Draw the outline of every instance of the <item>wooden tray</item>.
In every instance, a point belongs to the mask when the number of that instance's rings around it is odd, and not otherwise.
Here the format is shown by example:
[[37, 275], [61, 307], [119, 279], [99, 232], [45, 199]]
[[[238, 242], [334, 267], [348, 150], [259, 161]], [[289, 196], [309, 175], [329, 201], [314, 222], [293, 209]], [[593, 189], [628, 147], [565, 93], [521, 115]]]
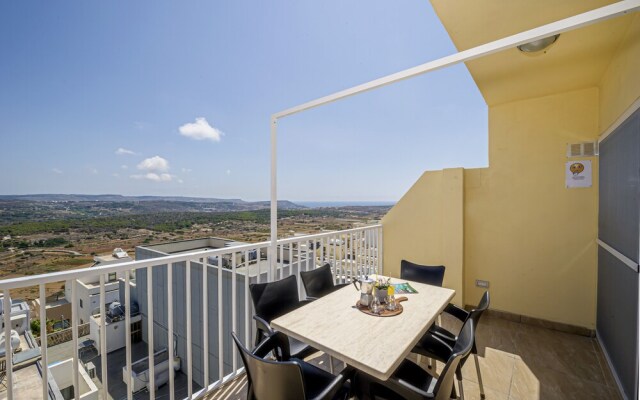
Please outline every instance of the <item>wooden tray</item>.
[[[403, 312], [403, 308], [400, 303], [409, 299], [405, 296], [403, 296], [396, 299], [396, 310], [392, 311], [386, 310], [386, 308], [382, 310], [382, 312], [378, 314], [373, 313], [370, 311], [368, 306], [361, 305], [359, 299], [356, 304], [356, 308], [362, 312], [369, 315], [379, 317], [389, 317], [398, 315]], [[381, 305], [384, 306], [384, 304]]]

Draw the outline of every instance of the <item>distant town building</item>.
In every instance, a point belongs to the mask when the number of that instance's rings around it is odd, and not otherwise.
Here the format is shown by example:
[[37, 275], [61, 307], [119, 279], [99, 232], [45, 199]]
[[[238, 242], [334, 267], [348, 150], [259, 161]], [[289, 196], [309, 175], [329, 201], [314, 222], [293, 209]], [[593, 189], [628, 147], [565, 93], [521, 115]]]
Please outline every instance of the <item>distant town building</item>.
[[[47, 302], [45, 306], [46, 320], [58, 321], [63, 320], [69, 320], [72, 315], [72, 306], [70, 302], [65, 298], [61, 298], [54, 301]], [[32, 301], [33, 319], [41, 319], [39, 314], [40, 312], [40, 299], [38, 298]]]
[[[105, 331], [105, 335], [107, 339], [106, 347], [107, 353], [126, 347], [126, 329], [125, 308], [118, 302], [112, 302], [106, 308]], [[102, 317], [101, 315], [90, 316], [90, 338], [94, 341], [97, 352], [100, 356], [102, 335], [100, 328]], [[131, 308], [131, 328], [132, 344], [140, 341], [142, 337], [141, 326], [141, 317], [136, 303]]]
[[[23, 300], [11, 299], [10, 322], [12, 331], [13, 329], [19, 334], [24, 334], [25, 332], [30, 330], [30, 310], [27, 303]], [[4, 328], [4, 297], [0, 296], [0, 324], [3, 330]]]
[[[89, 323], [91, 315], [95, 314], [100, 308], [100, 277], [99, 279], [99, 275], [78, 279], [76, 285], [77, 291], [76, 295], [78, 300], [78, 321], [80, 324]], [[119, 278], [124, 278], [124, 273], [110, 273], [105, 280], [105, 305], [116, 301], [121, 302]], [[134, 260], [128, 254], [128, 253], [120, 248], [116, 248], [110, 255], [98, 256], [94, 257], [94, 263], [93, 267], [117, 264]], [[68, 280], [65, 285], [65, 297], [69, 302], [72, 298], [72, 281]]]
[[115, 248], [110, 255], [100, 255], [94, 256], [94, 263], [92, 267], [109, 265], [131, 261], [134, 261], [128, 254], [128, 253], [121, 248]]

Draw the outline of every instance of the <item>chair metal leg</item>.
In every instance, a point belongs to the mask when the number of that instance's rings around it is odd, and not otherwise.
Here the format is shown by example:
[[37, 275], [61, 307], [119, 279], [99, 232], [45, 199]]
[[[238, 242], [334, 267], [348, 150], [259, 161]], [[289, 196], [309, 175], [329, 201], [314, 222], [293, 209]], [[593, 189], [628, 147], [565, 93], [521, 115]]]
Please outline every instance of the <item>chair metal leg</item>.
[[460, 395], [460, 400], [464, 400], [463, 383], [461, 378], [460, 380], [458, 380], [459, 389]]
[[334, 374], [334, 371], [333, 358], [330, 354], [329, 356], [329, 363], [330, 373], [333, 374]]
[[429, 368], [436, 372], [437, 368], [437, 364], [436, 359], [432, 358], [430, 360], [430, 364]]
[[485, 395], [483, 385], [480, 368], [477, 354], [474, 354], [474, 359], [477, 373], [479, 386], [480, 394], [481, 399], [485, 399]]
[[422, 356], [420, 354], [417, 354], [417, 363], [420, 367], [421, 364], [421, 362]]

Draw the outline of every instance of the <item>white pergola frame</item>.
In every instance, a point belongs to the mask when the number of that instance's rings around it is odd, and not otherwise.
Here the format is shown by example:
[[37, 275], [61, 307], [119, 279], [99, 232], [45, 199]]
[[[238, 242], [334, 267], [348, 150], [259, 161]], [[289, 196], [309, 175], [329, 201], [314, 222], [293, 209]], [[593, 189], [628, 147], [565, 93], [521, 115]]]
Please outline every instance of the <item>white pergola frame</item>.
[[271, 227], [270, 266], [270, 275], [274, 276], [277, 259], [277, 124], [279, 119], [331, 103], [352, 96], [433, 71], [486, 56], [533, 41], [557, 34], [573, 30], [609, 19], [640, 10], [640, 0], [623, 0], [616, 3], [589, 11], [481, 45], [389, 75], [304, 103], [276, 113], [271, 116], [271, 172], [270, 189], [271, 193], [270, 202], [271, 217], [270, 222]]

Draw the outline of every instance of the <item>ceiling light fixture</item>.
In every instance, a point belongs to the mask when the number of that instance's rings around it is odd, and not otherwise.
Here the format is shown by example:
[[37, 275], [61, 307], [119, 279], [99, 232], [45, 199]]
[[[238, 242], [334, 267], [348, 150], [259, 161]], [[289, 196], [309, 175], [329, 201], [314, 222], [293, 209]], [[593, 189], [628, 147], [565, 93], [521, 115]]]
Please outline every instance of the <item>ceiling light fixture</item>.
[[540, 39], [517, 46], [520, 51], [524, 53], [536, 53], [545, 50], [554, 43], [556, 42], [560, 34], [555, 35], [551, 36]]

